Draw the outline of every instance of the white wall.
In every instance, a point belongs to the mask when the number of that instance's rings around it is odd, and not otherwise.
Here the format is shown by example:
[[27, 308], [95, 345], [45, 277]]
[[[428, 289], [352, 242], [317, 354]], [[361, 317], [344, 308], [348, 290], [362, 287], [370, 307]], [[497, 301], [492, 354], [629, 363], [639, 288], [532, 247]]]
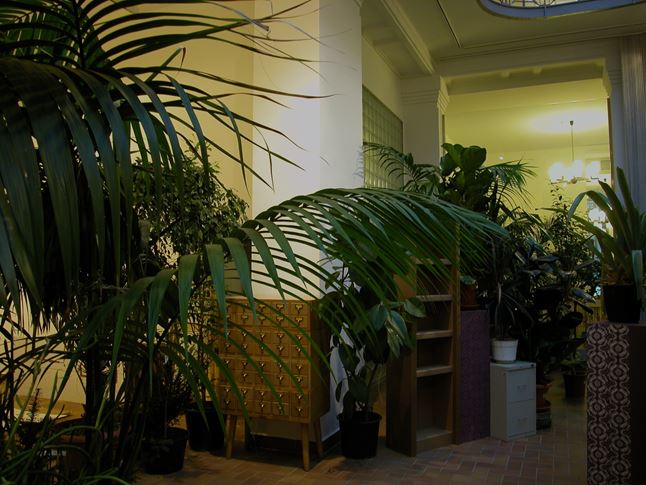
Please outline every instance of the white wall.
[[368, 41], [362, 39], [362, 61], [363, 85], [369, 90], [401, 120], [404, 116], [404, 109], [401, 97], [401, 80], [384, 61]]

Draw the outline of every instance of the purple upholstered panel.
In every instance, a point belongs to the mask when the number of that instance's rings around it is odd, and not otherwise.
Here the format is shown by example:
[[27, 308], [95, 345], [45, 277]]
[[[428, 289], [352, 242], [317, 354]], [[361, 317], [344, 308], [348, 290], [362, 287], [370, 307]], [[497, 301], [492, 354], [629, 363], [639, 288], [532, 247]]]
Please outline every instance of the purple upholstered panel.
[[473, 311], [461, 311], [461, 323], [459, 347], [459, 354], [460, 358], [458, 382], [458, 417], [456, 438], [457, 444], [490, 436], [490, 407], [489, 384], [490, 341], [488, 315], [487, 310], [475, 310]]

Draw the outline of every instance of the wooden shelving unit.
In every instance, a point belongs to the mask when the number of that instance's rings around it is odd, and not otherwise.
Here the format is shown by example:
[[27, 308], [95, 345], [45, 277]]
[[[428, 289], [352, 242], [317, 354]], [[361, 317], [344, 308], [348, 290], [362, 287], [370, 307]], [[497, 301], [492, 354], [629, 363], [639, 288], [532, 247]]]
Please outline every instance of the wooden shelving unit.
[[456, 417], [457, 361], [459, 326], [459, 287], [458, 272], [446, 258], [441, 263], [448, 269], [448, 276], [443, 278], [437, 276], [427, 262], [415, 261], [414, 285], [402, 283], [399, 288], [403, 298], [417, 296], [425, 305], [427, 316], [413, 323], [414, 343], [411, 349], [404, 352], [401, 358], [389, 365], [387, 381], [387, 445], [394, 450], [413, 456], [422, 451], [455, 442]]

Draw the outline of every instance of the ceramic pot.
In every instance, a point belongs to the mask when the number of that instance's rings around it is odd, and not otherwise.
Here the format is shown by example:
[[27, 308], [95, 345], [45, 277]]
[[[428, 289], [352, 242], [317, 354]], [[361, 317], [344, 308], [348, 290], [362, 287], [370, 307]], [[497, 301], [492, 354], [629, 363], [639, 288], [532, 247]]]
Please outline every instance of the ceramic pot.
[[518, 343], [518, 339], [492, 339], [492, 356], [494, 361], [500, 363], [512, 363], [516, 361], [516, 356]]

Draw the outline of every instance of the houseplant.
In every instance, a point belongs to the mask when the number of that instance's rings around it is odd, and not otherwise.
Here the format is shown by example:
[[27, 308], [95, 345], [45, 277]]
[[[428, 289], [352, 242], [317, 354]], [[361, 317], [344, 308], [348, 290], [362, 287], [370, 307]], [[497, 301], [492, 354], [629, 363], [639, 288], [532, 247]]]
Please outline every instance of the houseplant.
[[512, 201], [513, 196], [522, 197], [522, 189], [526, 183], [526, 178], [535, 174], [528, 165], [520, 161], [504, 162], [485, 165], [487, 149], [477, 146], [465, 147], [459, 144], [446, 143], [441, 146], [445, 151], [438, 164], [430, 163], [416, 163], [412, 155], [402, 153], [391, 147], [368, 142], [364, 147], [364, 151], [374, 154], [383, 168], [404, 180], [402, 191], [433, 194], [442, 199], [484, 215], [493, 221], [497, 221], [502, 213], [513, 208]]
[[[626, 177], [622, 169], [617, 169], [616, 174], [617, 191], [605, 182], [598, 182], [602, 192], [590, 191], [583, 192], [576, 197], [569, 211], [570, 216], [595, 238], [597, 244], [595, 251], [601, 263], [601, 271], [604, 307], [610, 321], [631, 323], [639, 320], [642, 306], [644, 289], [644, 258], [643, 253], [646, 246], [646, 214], [635, 205], [627, 183]], [[584, 217], [576, 215], [576, 211], [582, 200], [587, 197], [596, 204], [598, 208], [604, 212], [613, 232], [606, 232]]]
[[[360, 255], [367, 247], [379, 253], [386, 273], [406, 276], [408, 257], [430, 258], [455, 246], [455, 238], [442, 232], [448, 221], [471, 221], [474, 231], [492, 229], [466, 212], [423, 196], [400, 197], [398, 193], [380, 190], [327, 190], [289, 200], [244, 223], [234, 235], [206, 244], [196, 253], [180, 256], [172, 266], [159, 269], [146, 263], [146, 225], [133, 206], [133, 168], [152, 172], [156, 191], [161, 192], [165, 175], [176, 182], [181, 202], [184, 171], [183, 145], [197, 139], [200, 166], [206, 176], [212, 169], [208, 159], [207, 142], [225, 159], [240, 166], [245, 176], [250, 174], [243, 147], [265, 150], [273, 164], [288, 160], [266, 146], [257, 146], [242, 127], [281, 136], [272, 128], [230, 111], [224, 102], [230, 93], [221, 94], [221, 82], [265, 98], [281, 93], [178, 66], [182, 48], [161, 61], [150, 55], [200, 39], [213, 43], [229, 32], [244, 49], [255, 42], [254, 30], [289, 16], [290, 9], [256, 20], [211, 0], [186, 0], [182, 12], [170, 6], [159, 11], [155, 2], [140, 0], [125, 2], [60, 0], [6, 1], [0, 7], [1, 135], [6, 149], [0, 151], [0, 175], [3, 197], [0, 207], [0, 291], [5, 312], [17, 317], [1, 321], [3, 335], [19, 334], [30, 340], [25, 353], [19, 355], [5, 346], [0, 374], [30, 367], [36, 358], [49, 365], [61, 358], [68, 362], [51, 400], [56, 401], [82, 363], [85, 391], [85, 467], [75, 478], [80, 484], [111, 476], [130, 481], [136, 468], [145, 426], [145, 410], [152, 397], [155, 363], [172, 330], [180, 331], [182, 351], [164, 352], [196, 391], [201, 383], [212, 400], [216, 399], [214, 388], [188, 349], [188, 315], [195, 285], [208, 272], [222, 314], [226, 313], [225, 263], [231, 263], [240, 280], [243, 295], [254, 305], [252, 282], [257, 274], [249, 271], [248, 245], [256, 264], [269, 277], [259, 283], [293, 296], [295, 276], [299, 287], [316, 288], [330, 273], [313, 258], [295, 254], [294, 245], [303, 244], [325, 251], [340, 240], [348, 242], [335, 256], [365, 270]], [[0, 466], [7, 481], [26, 482], [47, 481], [58, 473], [29, 466], [50, 441], [40, 441], [31, 450], [20, 450], [10, 420], [3, 420]], [[206, 118], [232, 132], [239, 150], [230, 153], [199, 121]], [[11, 402], [26, 376], [12, 382], [5, 402]], [[373, 276], [362, 283], [378, 292], [381, 281]], [[275, 52], [256, 45], [255, 53], [275, 57]], [[191, 81], [180, 83], [177, 75], [190, 72]], [[192, 6], [219, 9], [195, 14]], [[206, 354], [217, 363], [217, 354], [205, 347]], [[371, 220], [367, 226], [358, 214]], [[128, 370], [118, 379], [118, 369]]]
[[[182, 184], [177, 184], [172, 174], [164, 174], [161, 179], [161, 195], [156, 186], [153, 173], [138, 166], [134, 173], [134, 207], [141, 224], [145, 225], [147, 234], [147, 264], [158, 264], [160, 268], [171, 265], [178, 255], [199, 252], [205, 243], [231, 236], [245, 220], [246, 202], [231, 190], [222, 186], [217, 178], [215, 167], [205, 175], [198, 162], [196, 154], [199, 147], [193, 146], [183, 152], [183, 166], [184, 172]], [[220, 448], [224, 442], [223, 424], [214, 403], [208, 399], [204, 386], [200, 384], [200, 403], [193, 399], [185, 410], [190, 447], [194, 450], [208, 450]], [[204, 300], [202, 288], [210, 284], [205, 274], [195, 280], [195, 291], [198, 296], [191, 301], [190, 322], [191, 331], [200, 342], [210, 343], [214, 341], [211, 325], [217, 323], [204, 324], [203, 320], [210, 318], [210, 303]], [[189, 349], [202, 368], [208, 371], [211, 361], [198, 345], [192, 344]]]
[[[350, 458], [367, 458], [376, 456], [379, 427], [381, 416], [373, 411], [373, 405], [377, 398], [379, 384], [388, 361], [399, 357], [401, 350], [411, 345], [411, 339], [404, 315], [424, 317], [423, 305], [412, 298], [405, 301], [396, 301], [397, 291], [394, 278], [386, 278], [382, 295], [366, 286], [356, 282], [362, 279], [346, 265], [338, 268], [337, 278], [341, 284], [325, 295], [322, 301], [322, 314], [337, 313], [339, 326], [333, 332], [332, 343], [338, 354], [343, 367], [344, 378], [338, 381], [335, 393], [337, 401], [342, 402], [342, 411], [338, 416], [341, 433], [341, 445], [343, 455]], [[379, 261], [376, 257], [374, 267], [379, 268]]]

